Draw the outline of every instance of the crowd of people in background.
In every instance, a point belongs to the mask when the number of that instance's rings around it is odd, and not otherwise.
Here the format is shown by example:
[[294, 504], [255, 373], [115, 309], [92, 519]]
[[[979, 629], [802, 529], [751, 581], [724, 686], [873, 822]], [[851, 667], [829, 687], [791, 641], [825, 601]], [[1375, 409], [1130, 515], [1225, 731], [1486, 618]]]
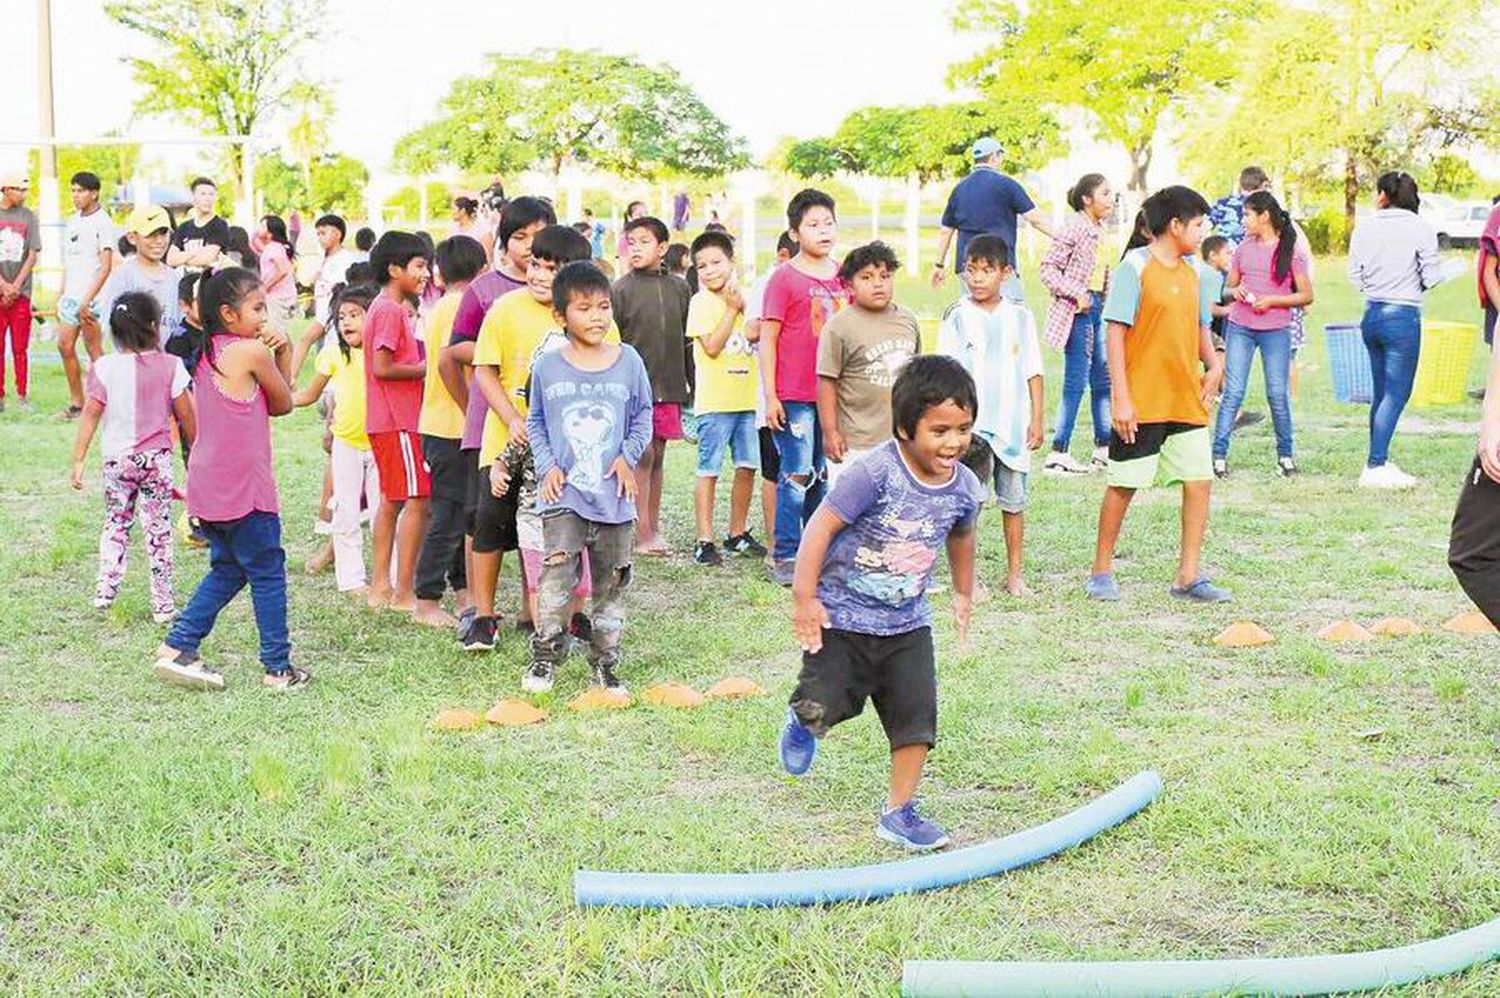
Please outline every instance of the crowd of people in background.
[[[300, 266], [289, 222], [266, 214], [250, 233], [217, 216], [213, 181], [194, 180], [192, 212], [178, 222], [160, 206], [136, 209], [117, 244], [93, 174], [75, 175], [57, 322], [70, 399], [62, 417], [79, 422], [72, 481], [82, 486], [87, 451], [100, 437], [105, 508], [94, 606], [108, 609], [121, 590], [129, 530], [138, 515], [148, 540], [153, 618], [170, 626], [154, 664], [158, 678], [187, 688], [222, 689], [225, 680], [198, 653], [220, 610], [249, 585], [268, 688], [297, 689], [312, 677], [291, 659], [281, 505], [271, 464], [270, 418], [315, 406], [326, 423], [323, 489], [311, 515], [328, 539], [308, 569], [332, 567], [335, 588], [371, 611], [404, 613], [475, 652], [493, 649], [507, 617], [530, 638], [520, 686], [531, 695], [550, 691], [572, 648], [585, 648], [595, 685], [624, 695], [620, 639], [635, 562], [674, 553], [662, 520], [669, 445], [690, 438], [696, 450], [691, 561], [712, 571], [732, 557], [764, 562], [774, 582], [790, 588], [803, 665], [780, 744], [787, 771], [806, 773], [820, 737], [873, 699], [891, 745], [891, 788], [878, 833], [909, 848], [935, 848], [947, 839], [912, 803], [937, 720], [928, 586], [940, 552], [946, 552], [960, 634], [978, 597], [973, 548], [981, 506], [998, 505], [1006, 554], [1005, 593], [1026, 598], [1024, 530], [1034, 452], [1050, 442], [1041, 469], [1054, 475], [1105, 475], [1094, 559], [1083, 590], [1097, 601], [1123, 598], [1113, 559], [1130, 505], [1143, 488], [1180, 487], [1183, 525], [1171, 596], [1197, 604], [1232, 598], [1201, 566], [1213, 483], [1230, 475], [1229, 452], [1259, 352], [1275, 440], [1275, 473], [1296, 476], [1293, 376], [1315, 290], [1309, 240], [1254, 166], [1215, 206], [1186, 186], [1165, 187], [1144, 200], [1121, 253], [1109, 230], [1119, 201], [1107, 176], [1088, 173], [1066, 195], [1071, 215], [1055, 226], [1002, 165], [1004, 150], [989, 137], [973, 144], [974, 168], [947, 199], [930, 284], [944, 287], [950, 259], [962, 282], [931, 343], [896, 293], [897, 254], [878, 239], [840, 252], [837, 203], [811, 187], [790, 198], [774, 266], [747, 285], [733, 235], [715, 217], [691, 243], [673, 243], [692, 213], [683, 194], [669, 224], [631, 201], [613, 246], [594, 212], [562, 225], [550, 200], [489, 190], [452, 199], [452, 233], [436, 243], [426, 232], [356, 232], [334, 213], [316, 218], [317, 266]], [[1363, 487], [1404, 489], [1417, 483], [1389, 458], [1420, 355], [1422, 296], [1445, 276], [1411, 176], [1390, 172], [1376, 182], [1376, 211], [1353, 230], [1348, 272], [1367, 304], [1361, 327], [1375, 377]], [[1454, 527], [1453, 567], [1490, 618], [1500, 617], [1495, 490], [1500, 482], [1500, 395], [1491, 379], [1478, 458]], [[10, 333], [17, 396], [27, 405], [26, 351], [38, 233], [24, 178], [0, 177], [0, 323]], [[173, 435], [185, 458], [188, 531], [209, 553], [210, 570], [180, 613], [172, 593]], [[1481, 241], [1478, 287], [1489, 341], [1500, 296], [1500, 210]], [[1021, 284], [1016, 235], [1022, 221], [1049, 241], [1037, 269], [1046, 296], [1040, 325]], [[1048, 437], [1043, 348], [1061, 352], [1063, 374]], [[495, 597], [505, 552], [516, 552], [521, 600], [502, 608]], [[1070, 451], [1085, 393], [1090, 396], [1091, 445], [1083, 461]], [[717, 514], [724, 463], [730, 464], [727, 519]], [[758, 477], [761, 517], [751, 524]]]

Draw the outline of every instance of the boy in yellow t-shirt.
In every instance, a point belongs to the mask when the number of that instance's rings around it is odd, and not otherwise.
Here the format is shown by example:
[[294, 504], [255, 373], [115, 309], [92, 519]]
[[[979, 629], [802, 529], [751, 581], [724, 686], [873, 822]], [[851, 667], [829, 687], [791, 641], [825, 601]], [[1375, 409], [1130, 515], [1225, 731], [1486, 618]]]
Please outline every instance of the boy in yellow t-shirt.
[[747, 333], [744, 321], [744, 299], [734, 280], [734, 244], [729, 234], [712, 230], [699, 236], [690, 247], [701, 289], [691, 298], [685, 335], [694, 342], [695, 374], [695, 402], [699, 450], [695, 496], [697, 536], [693, 560], [700, 565], [719, 566], [723, 559], [713, 539], [713, 514], [716, 486], [726, 449], [730, 452], [735, 466], [728, 533], [722, 547], [730, 553], [763, 559], [767, 549], [753, 538], [746, 523], [757, 470], [760, 466], [760, 442], [755, 422], [759, 383], [758, 367], [752, 345], [759, 332]]
[[426, 315], [423, 330], [426, 372], [418, 429], [431, 478], [430, 516], [414, 578], [415, 621], [432, 626], [453, 627], [458, 619], [445, 611], [440, 602], [450, 583], [455, 595], [455, 610], [461, 614], [468, 602], [468, 568], [464, 545], [466, 509], [470, 480], [460, 448], [466, 416], [442, 379], [440, 364], [443, 348], [448, 344], [461, 299], [469, 284], [489, 266], [483, 243], [461, 234], [444, 240], [435, 246], [434, 261], [445, 293]]
[[[552, 309], [552, 280], [564, 263], [591, 259], [590, 241], [571, 227], [553, 224], [538, 231], [532, 241], [526, 286], [500, 296], [487, 311], [474, 346], [474, 390], [482, 392], [489, 407], [479, 457], [479, 485], [469, 588], [477, 613], [458, 634], [461, 645], [469, 651], [493, 650], [498, 626], [494, 600], [502, 551], [518, 549], [517, 519], [518, 481], [501, 497], [496, 497], [489, 486], [492, 467], [511, 439], [526, 441], [527, 392], [534, 353], [558, 324]], [[522, 572], [522, 606], [524, 611], [529, 595]], [[612, 323], [607, 340], [619, 343], [619, 334]]]

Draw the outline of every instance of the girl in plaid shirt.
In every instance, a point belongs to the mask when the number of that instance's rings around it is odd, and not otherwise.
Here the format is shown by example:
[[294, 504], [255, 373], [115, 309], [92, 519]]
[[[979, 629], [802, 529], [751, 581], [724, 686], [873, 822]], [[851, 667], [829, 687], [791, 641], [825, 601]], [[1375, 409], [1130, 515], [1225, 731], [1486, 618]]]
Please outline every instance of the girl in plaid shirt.
[[[1109, 380], [1100, 314], [1109, 284], [1109, 261], [1097, 252], [1104, 233], [1103, 220], [1113, 209], [1116, 197], [1105, 176], [1093, 173], [1084, 175], [1068, 193], [1067, 202], [1075, 212], [1054, 239], [1039, 269], [1040, 276], [1051, 297], [1044, 334], [1045, 343], [1064, 352], [1065, 361], [1062, 393], [1051, 452], [1043, 464], [1044, 472], [1081, 474], [1105, 465], [1110, 433]], [[1089, 466], [1076, 460], [1068, 452], [1079, 407], [1086, 388], [1090, 390], [1095, 450]]]

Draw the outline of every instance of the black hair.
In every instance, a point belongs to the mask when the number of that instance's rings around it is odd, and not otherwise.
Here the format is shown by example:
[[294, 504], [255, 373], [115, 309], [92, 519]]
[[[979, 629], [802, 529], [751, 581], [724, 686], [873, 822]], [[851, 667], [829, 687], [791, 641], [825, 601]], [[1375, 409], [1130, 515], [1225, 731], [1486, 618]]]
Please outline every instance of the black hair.
[[680, 273], [691, 267], [689, 246], [681, 243], [673, 243], [668, 248], [664, 257], [663, 264], [668, 273]]
[[1215, 253], [1219, 250], [1228, 246], [1228, 241], [1226, 237], [1219, 235], [1211, 235], [1206, 237], [1201, 245], [1200, 251], [1203, 259], [1206, 261]]
[[212, 336], [227, 332], [220, 312], [226, 307], [237, 311], [247, 296], [260, 289], [259, 277], [254, 271], [241, 267], [229, 267], [215, 273], [203, 281], [199, 294], [200, 319], [205, 335], [203, 355], [214, 370], [218, 371], [215, 361]]
[[190, 191], [196, 192], [197, 188], [204, 185], [209, 186], [217, 190], [217, 184], [211, 179], [200, 175], [194, 179], [190, 185]]
[[425, 248], [427, 259], [431, 261], [435, 247], [435, 242], [429, 231], [423, 229], [415, 230], [415, 236], [421, 241]]
[[194, 270], [185, 273], [178, 283], [178, 302], [189, 303], [196, 300], [199, 292], [199, 286], [205, 274], [201, 271]]
[[345, 279], [348, 284], [368, 284], [373, 286], [375, 282], [374, 270], [368, 261], [360, 261], [350, 264], [346, 271]]
[[1269, 182], [1269, 177], [1263, 169], [1257, 166], [1248, 166], [1242, 170], [1239, 176], [1239, 186], [1241, 191], [1257, 191], [1267, 186]]
[[368, 252], [372, 249], [376, 239], [374, 231], [368, 227], [362, 227], [355, 233], [355, 241], [356, 249], [362, 252]]
[[1010, 246], [1002, 237], [992, 234], [981, 234], [970, 239], [966, 244], [963, 262], [976, 261], [987, 263], [998, 270], [1013, 266], [1014, 262]]
[[370, 261], [376, 283], [383, 288], [391, 282], [389, 267], [406, 268], [414, 258], [428, 259], [431, 255], [428, 246], [415, 234], [399, 230], [389, 230], [382, 235], [371, 250]]
[[366, 283], [345, 283], [334, 286], [330, 298], [330, 320], [334, 327], [335, 340], [346, 362], [351, 358], [351, 350], [338, 327], [338, 313], [341, 305], [347, 302], [356, 305], [367, 313], [378, 291], [371, 285]]
[[733, 238], [725, 232], [714, 230], [707, 230], [694, 239], [690, 247], [690, 255], [696, 261], [697, 254], [703, 249], [712, 248], [719, 248], [729, 260], [733, 261], [735, 257]]
[[347, 234], [347, 228], [345, 220], [337, 214], [324, 214], [315, 221], [314, 228], [328, 227], [335, 228], [339, 233], [341, 241]]
[[489, 260], [482, 244], [470, 236], [456, 235], [443, 240], [434, 248], [434, 262], [445, 283], [466, 282], [471, 281], [487, 267]]
[[1273, 261], [1273, 280], [1278, 284], [1291, 278], [1292, 263], [1297, 241], [1297, 232], [1289, 215], [1269, 191], [1259, 190], [1247, 196], [1244, 203], [1245, 209], [1267, 215], [1272, 227], [1278, 238]]
[[532, 248], [533, 258], [552, 263], [560, 267], [576, 261], [588, 261], [592, 256], [592, 247], [590, 241], [570, 227], [552, 223], [539, 231], [533, 239]]
[[776, 250], [778, 253], [784, 250], [791, 256], [795, 256], [798, 252], [799, 248], [796, 238], [790, 230], [783, 230], [780, 234], [777, 241]]
[[479, 203], [477, 199], [461, 195], [452, 199], [453, 206], [472, 216], [476, 214], [479, 207]]
[[628, 203], [624, 213], [623, 220], [625, 222], [631, 221], [631, 212], [638, 206], [644, 209], [646, 205], [644, 201], [635, 200]]
[[501, 212], [498, 227], [499, 246], [504, 247], [515, 233], [539, 222], [549, 226], [558, 223], [553, 205], [544, 199], [530, 196], [521, 196], [508, 201]]
[[1100, 187], [1106, 183], [1106, 178], [1100, 173], [1089, 173], [1082, 176], [1072, 188], [1067, 192], [1066, 200], [1070, 208], [1075, 211], [1082, 211], [1084, 206], [1084, 200], [1092, 196]]
[[116, 243], [116, 247], [121, 256], [125, 258], [135, 255], [136, 251], [134, 244], [129, 240], [128, 235], [121, 235]]
[[817, 189], [806, 188], [792, 197], [787, 206], [787, 217], [789, 228], [793, 230], [797, 229], [806, 213], [809, 209], [819, 206], [823, 207], [836, 216], [835, 200], [829, 195]]
[[899, 438], [909, 440], [914, 437], [921, 418], [932, 407], [951, 401], [972, 414], [977, 414], [977, 394], [974, 381], [959, 361], [950, 357], [935, 354], [914, 356], [905, 366], [897, 377], [891, 389], [893, 432]]
[[900, 264], [893, 250], [881, 240], [875, 240], [869, 243], [856, 247], [846, 255], [838, 271], [838, 277], [844, 284], [851, 284], [855, 275], [868, 266], [880, 266], [892, 274], [899, 269]]
[[1409, 211], [1415, 213], [1419, 211], [1420, 199], [1417, 184], [1414, 178], [1402, 171], [1393, 171], [1382, 174], [1377, 181], [1377, 191], [1385, 195], [1390, 207]]
[[70, 178], [70, 185], [75, 185], [86, 190], [97, 192], [101, 190], [101, 180], [95, 173], [87, 171], [79, 171]]
[[1122, 257], [1134, 250], [1149, 245], [1151, 241], [1151, 236], [1146, 213], [1144, 208], [1138, 211], [1132, 223], [1131, 232], [1122, 253]]
[[120, 352], [136, 353], [147, 352], [157, 349], [160, 341], [159, 326], [161, 319], [161, 307], [150, 293], [136, 291], [123, 293], [112, 304], [109, 317], [111, 337]]
[[554, 278], [552, 288], [552, 306], [555, 313], [562, 316], [573, 297], [593, 293], [601, 293], [608, 297], [611, 287], [608, 277], [588, 259], [571, 261], [561, 267]]
[[279, 243], [285, 248], [288, 260], [294, 259], [295, 249], [289, 237], [285, 221], [279, 216], [272, 213], [263, 217], [262, 221], [270, 235], [272, 241]]
[[587, 236], [592, 232], [592, 227], [589, 222], [582, 220], [572, 223], [571, 227], [576, 231]]
[[666, 243], [670, 241], [670, 234], [666, 224], [656, 217], [647, 215], [626, 222], [623, 228], [623, 233], [628, 235], [632, 231], [643, 228], [648, 229], [659, 243]]
[[1175, 220], [1185, 223], [1208, 214], [1211, 208], [1202, 195], [1188, 187], [1180, 185], [1172, 185], [1161, 189], [1146, 199], [1142, 206], [1149, 230], [1153, 236], [1161, 236], [1169, 230], [1171, 222]]
[[728, 229], [725, 225], [717, 221], [710, 221], [705, 227], [704, 232], [716, 232], [727, 233]]
[[258, 256], [254, 251], [250, 244], [248, 232], [242, 226], [229, 226], [228, 231], [228, 245], [224, 248], [226, 253], [234, 253], [239, 255], [242, 266], [253, 268], [258, 267]]

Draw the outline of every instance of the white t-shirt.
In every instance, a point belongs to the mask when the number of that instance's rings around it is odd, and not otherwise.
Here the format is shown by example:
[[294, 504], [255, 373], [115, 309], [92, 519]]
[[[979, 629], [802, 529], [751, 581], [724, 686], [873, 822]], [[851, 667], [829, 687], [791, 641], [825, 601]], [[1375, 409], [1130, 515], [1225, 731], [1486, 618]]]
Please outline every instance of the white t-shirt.
[[349, 249], [342, 247], [331, 255], [325, 256], [314, 283], [314, 318], [326, 326], [330, 324], [328, 312], [333, 287], [345, 281], [348, 267], [357, 261], [357, 255]]
[[80, 301], [97, 279], [101, 266], [100, 255], [102, 251], [114, 247], [117, 240], [115, 225], [107, 212], [101, 208], [86, 216], [77, 213], [66, 223], [64, 250], [65, 279], [64, 296]]
[[[744, 292], [744, 319], [746, 323], [757, 321], [763, 317], [765, 293], [771, 277], [777, 267], [771, 266]], [[767, 427], [765, 392], [766, 386], [765, 379], [761, 378], [760, 391], [756, 393], [755, 424], [758, 429]], [[756, 356], [756, 364], [759, 365], [759, 342], [752, 346]]]

